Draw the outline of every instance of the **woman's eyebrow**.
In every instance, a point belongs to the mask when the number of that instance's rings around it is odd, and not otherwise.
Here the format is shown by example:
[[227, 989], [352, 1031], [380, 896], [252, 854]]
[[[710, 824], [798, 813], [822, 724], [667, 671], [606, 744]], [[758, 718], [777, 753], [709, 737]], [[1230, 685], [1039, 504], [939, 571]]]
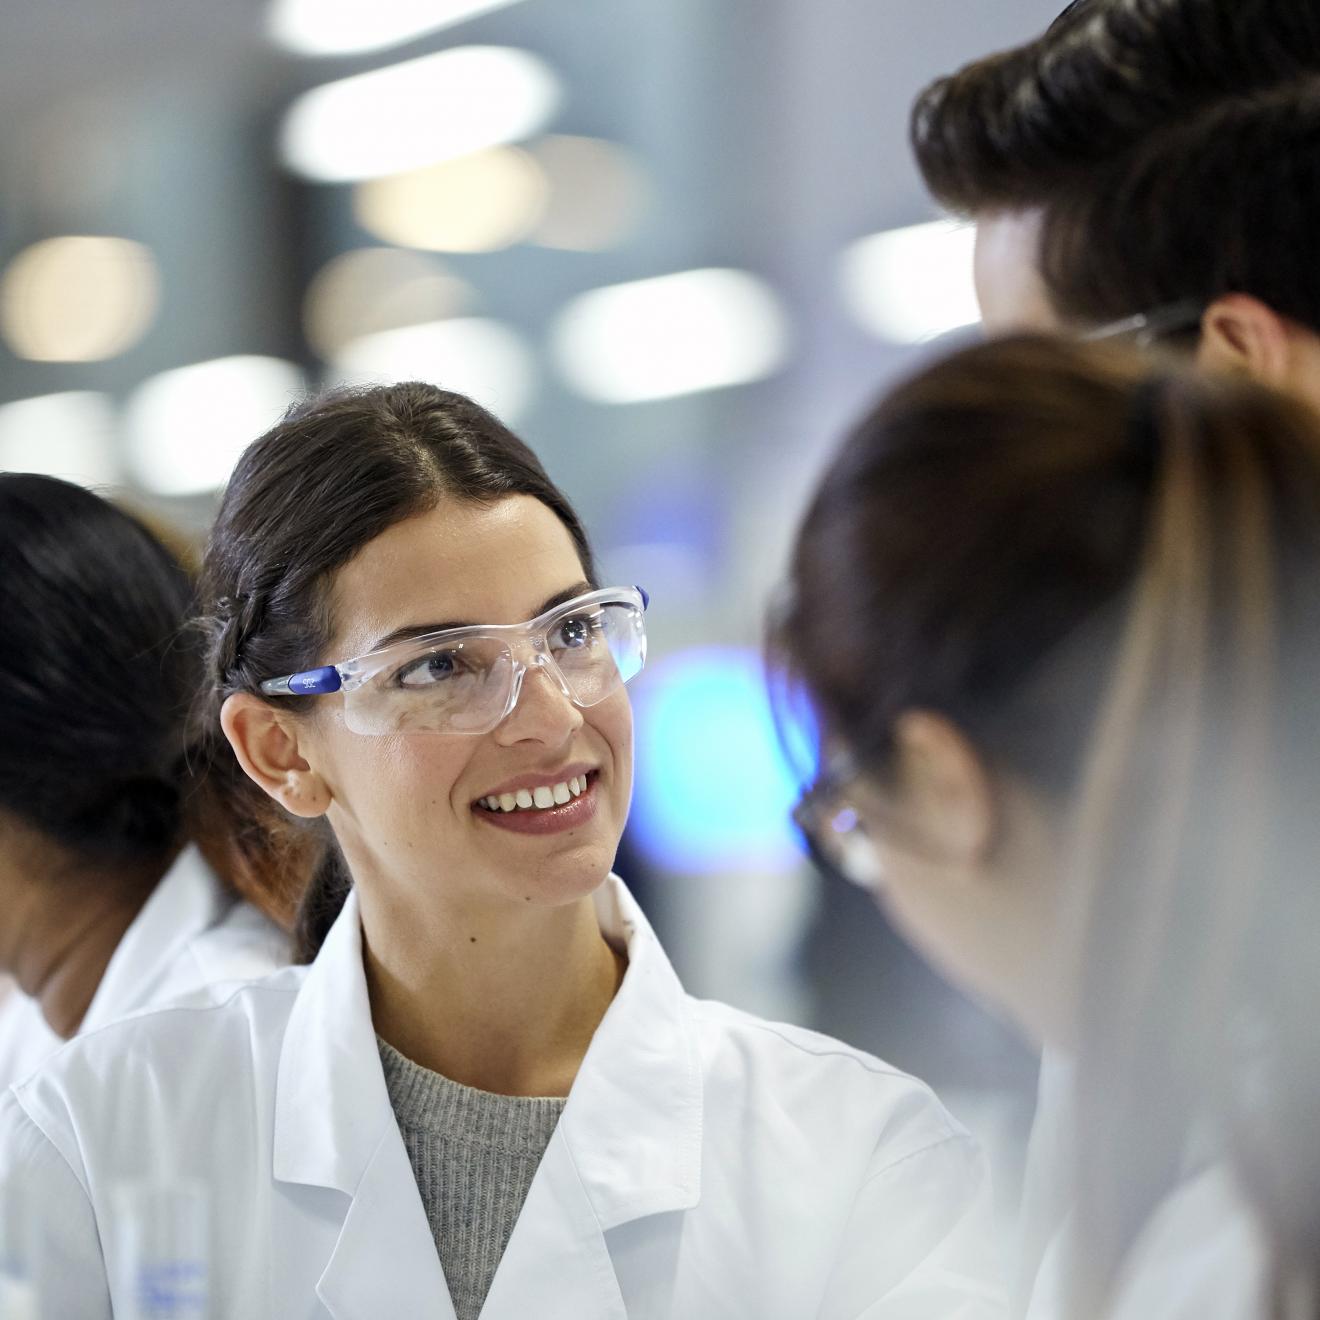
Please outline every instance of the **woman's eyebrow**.
[[[408, 625], [394, 630], [371, 644], [363, 654], [367, 654], [386, 648], [398, 642], [449, 630], [477, 626], [472, 621], [450, 621]], [[556, 593], [545, 601], [528, 618], [536, 618], [557, 606], [593, 590], [592, 585], [584, 580]]]

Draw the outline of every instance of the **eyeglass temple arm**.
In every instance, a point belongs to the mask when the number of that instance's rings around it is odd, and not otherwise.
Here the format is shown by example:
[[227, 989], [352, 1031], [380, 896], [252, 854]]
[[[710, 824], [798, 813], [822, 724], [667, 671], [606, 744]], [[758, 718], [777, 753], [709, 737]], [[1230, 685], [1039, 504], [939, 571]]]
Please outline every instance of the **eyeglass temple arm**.
[[261, 681], [259, 688], [264, 695], [319, 695], [339, 691], [342, 685], [342, 679], [336, 667], [329, 665], [283, 677]]

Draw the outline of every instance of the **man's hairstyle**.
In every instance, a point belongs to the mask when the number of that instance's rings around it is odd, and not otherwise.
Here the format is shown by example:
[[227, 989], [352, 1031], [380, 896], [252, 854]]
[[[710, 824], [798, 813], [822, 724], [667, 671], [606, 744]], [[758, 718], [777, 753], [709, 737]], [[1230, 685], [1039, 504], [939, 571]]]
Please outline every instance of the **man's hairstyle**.
[[926, 88], [914, 106], [911, 129], [916, 158], [931, 192], [945, 206], [964, 215], [1039, 210], [1042, 216], [1040, 266], [1055, 309], [1064, 318], [1096, 323], [1188, 299], [1206, 304], [1229, 292], [1248, 292], [1290, 318], [1320, 330], [1320, 264], [1315, 259], [1315, 235], [1320, 232], [1320, 6], [1289, 0], [1078, 0], [1039, 39], [974, 63]]

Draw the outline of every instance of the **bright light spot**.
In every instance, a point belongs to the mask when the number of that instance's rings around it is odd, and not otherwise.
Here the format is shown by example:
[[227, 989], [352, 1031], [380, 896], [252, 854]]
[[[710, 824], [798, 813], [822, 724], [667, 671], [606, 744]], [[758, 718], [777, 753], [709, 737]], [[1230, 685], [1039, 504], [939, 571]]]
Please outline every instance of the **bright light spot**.
[[518, 333], [502, 322], [478, 318], [459, 318], [387, 331], [362, 338], [345, 347], [334, 359], [334, 367], [342, 380], [382, 382], [420, 380], [469, 396], [512, 427], [526, 413], [536, 386], [536, 373], [531, 353]]
[[514, 0], [332, 0], [275, 0], [267, 19], [267, 31], [274, 42], [299, 55], [322, 56], [370, 52], [396, 46], [497, 9], [508, 7]]
[[742, 271], [712, 268], [696, 270], [598, 289], [579, 296], [561, 313], [552, 331], [552, 347], [565, 378], [584, 396], [605, 403], [623, 403], [664, 398], [753, 381], [769, 375], [783, 363], [788, 349], [787, 321], [774, 293], [764, 281]]
[[559, 81], [546, 63], [528, 52], [503, 47], [471, 46], [447, 50], [331, 83], [305, 93], [290, 108], [281, 132], [282, 157], [291, 168], [311, 179], [324, 182], [346, 182], [403, 172], [530, 136], [541, 130], [557, 110], [562, 95]]
[[687, 872], [786, 870], [802, 860], [789, 819], [797, 788], [779, 749], [758, 657], [751, 651], [713, 648], [678, 653], [635, 680], [634, 704], [637, 714], [637, 778], [632, 823], [638, 843], [656, 864]]
[[858, 324], [874, 336], [897, 343], [915, 343], [978, 321], [980, 317], [973, 281], [972, 258], [975, 233], [974, 227], [945, 220], [871, 235], [850, 245], [840, 257], [838, 274], [845, 305]]
[[135, 345], [144, 335], [156, 313], [159, 299], [159, 278], [150, 250], [125, 239], [85, 236], [66, 236], [39, 241], [14, 257], [0, 288], [0, 331], [16, 355], [31, 360], [57, 362], [91, 362], [115, 357]]
[[378, 238], [398, 245], [433, 251], [474, 252], [501, 250], [529, 236], [545, 211], [549, 187], [544, 171], [533, 156], [517, 147], [496, 147], [418, 170], [364, 182], [355, 189], [354, 208], [359, 225]]
[[477, 298], [476, 291], [429, 256], [393, 248], [364, 248], [344, 253], [330, 260], [314, 277], [304, 298], [303, 323], [308, 341], [321, 358], [331, 358], [353, 340], [383, 331], [440, 320], [470, 311]]
[[107, 394], [79, 391], [28, 398], [0, 406], [0, 470], [37, 473], [67, 479], [88, 486], [112, 485], [120, 476], [116, 452], [116, 419], [114, 406]]
[[640, 166], [626, 150], [617, 145], [593, 138], [557, 135], [544, 138], [530, 148], [549, 180], [549, 203], [532, 240], [545, 247], [578, 251], [600, 251], [619, 245], [635, 230], [647, 201], [647, 181]]
[[176, 496], [205, 493], [223, 486], [239, 456], [251, 442], [273, 426], [306, 388], [301, 372], [292, 363], [262, 356], [237, 356], [203, 362], [163, 372], [140, 385], [127, 401], [125, 426], [130, 464], [139, 484], [158, 494]]

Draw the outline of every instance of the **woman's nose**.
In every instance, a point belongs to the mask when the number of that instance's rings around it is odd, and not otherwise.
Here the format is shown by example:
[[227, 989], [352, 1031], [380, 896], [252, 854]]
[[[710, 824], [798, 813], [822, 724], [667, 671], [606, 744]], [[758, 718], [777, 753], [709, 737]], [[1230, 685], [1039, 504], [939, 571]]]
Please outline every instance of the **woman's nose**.
[[582, 712], [572, 699], [565, 682], [551, 658], [542, 651], [529, 656], [525, 664], [521, 686], [513, 709], [497, 729], [497, 734], [511, 742], [527, 739], [542, 741], [552, 745], [560, 744], [583, 723]]

